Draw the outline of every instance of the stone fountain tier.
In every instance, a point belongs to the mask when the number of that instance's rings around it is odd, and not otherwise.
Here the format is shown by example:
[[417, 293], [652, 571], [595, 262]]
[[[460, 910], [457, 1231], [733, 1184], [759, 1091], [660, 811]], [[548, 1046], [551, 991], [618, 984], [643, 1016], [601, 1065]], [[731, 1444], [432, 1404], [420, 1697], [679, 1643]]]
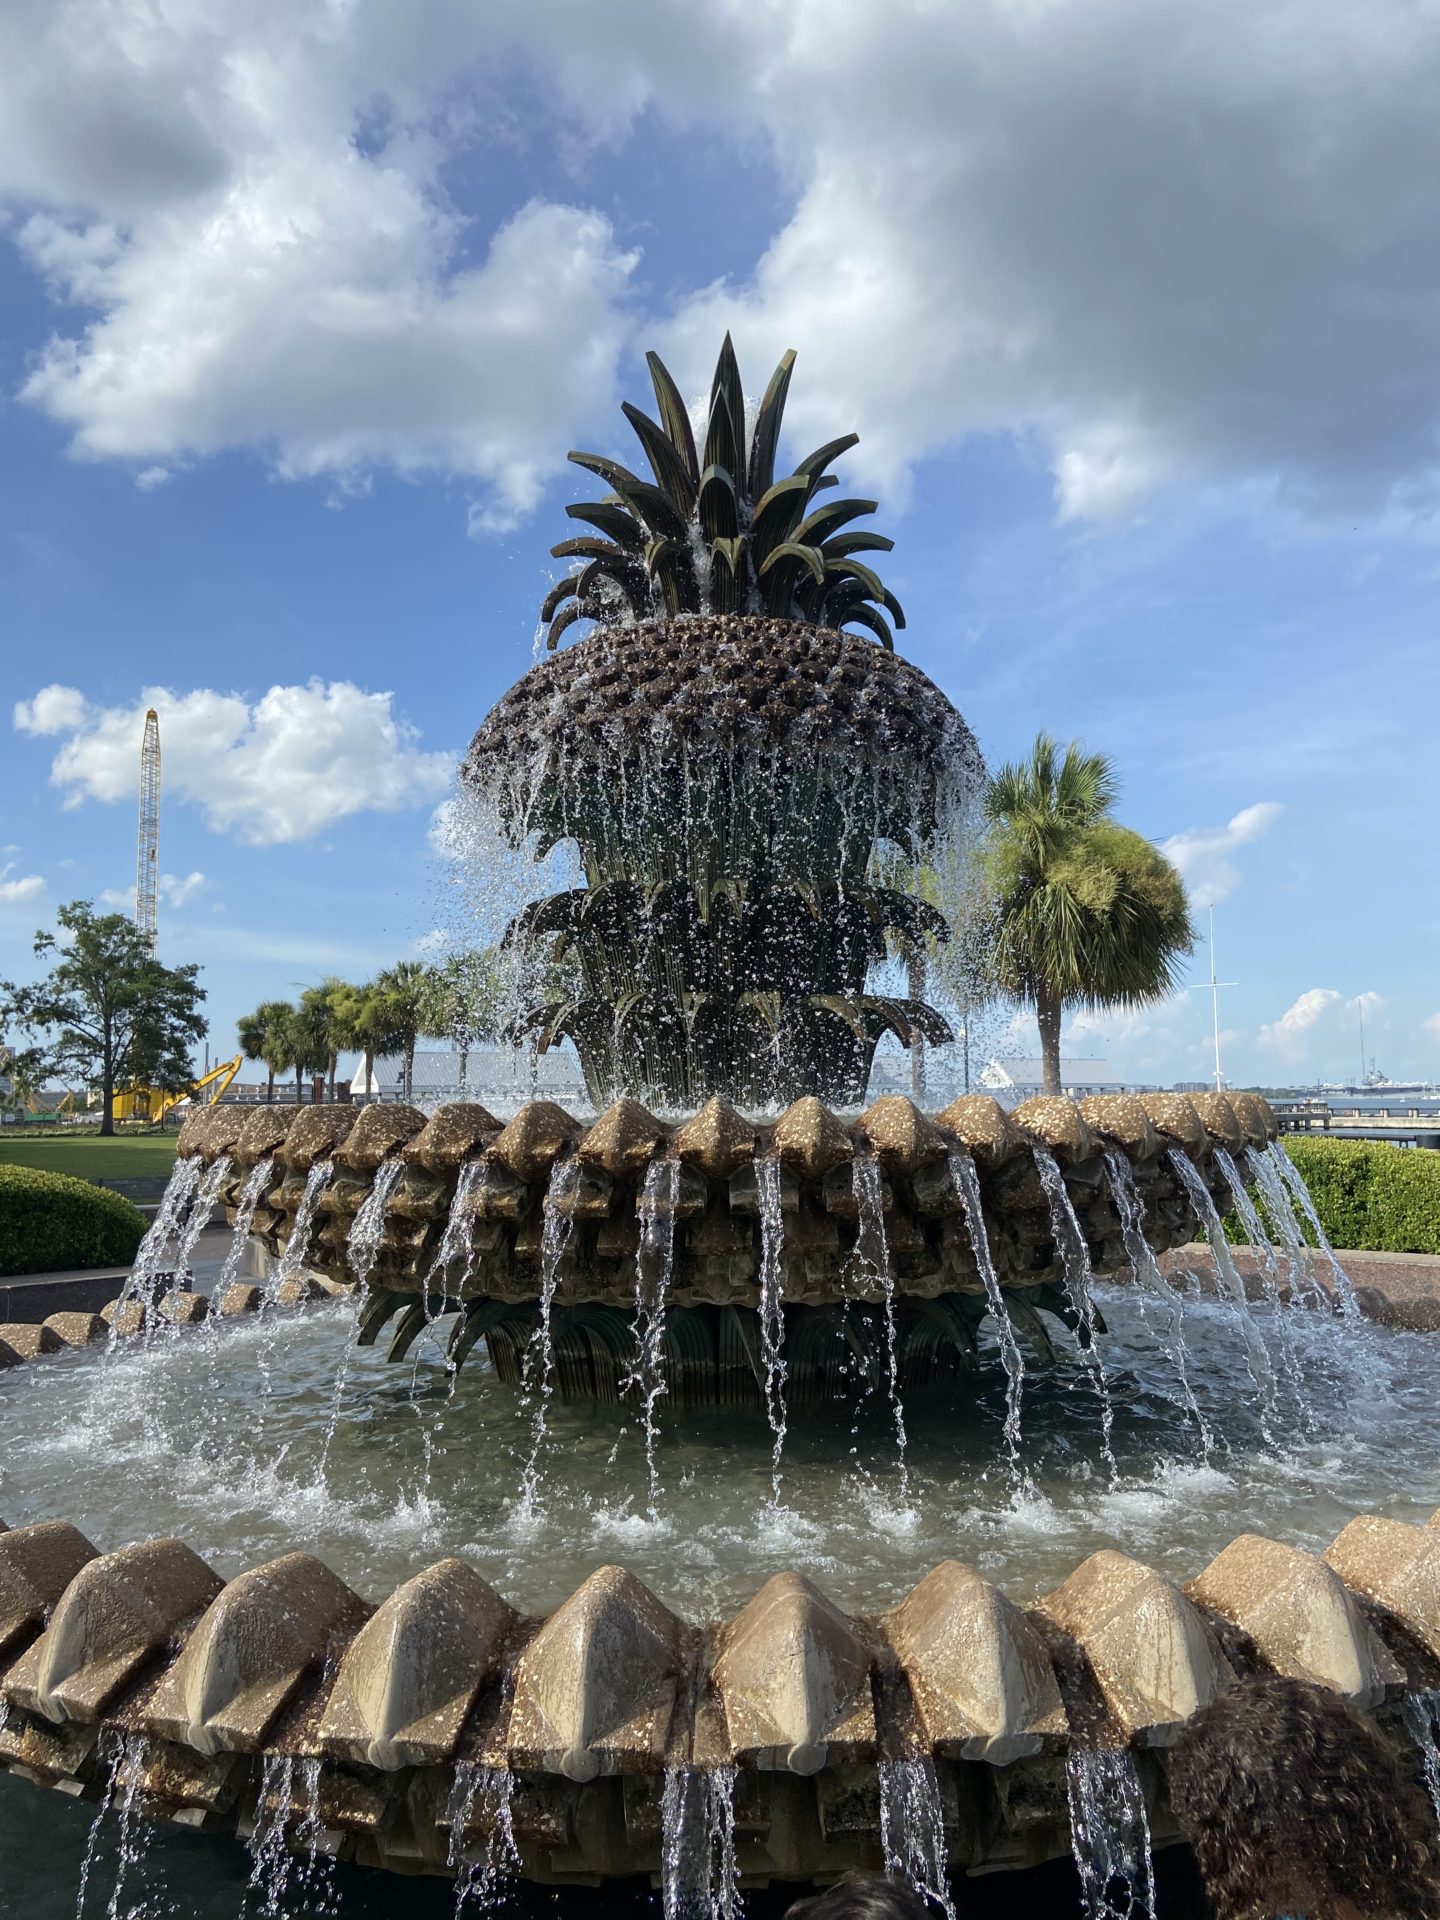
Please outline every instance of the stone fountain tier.
[[0, 1768], [69, 1794], [100, 1799], [123, 1738], [142, 1814], [211, 1830], [285, 1821], [293, 1843], [397, 1870], [444, 1873], [485, 1850], [507, 1799], [521, 1874], [543, 1882], [586, 1881], [659, 1869], [666, 1770], [733, 1770], [738, 1869], [746, 1881], [825, 1876], [881, 1865], [879, 1760], [932, 1762], [952, 1869], [1021, 1868], [1069, 1851], [1065, 1754], [1078, 1748], [1128, 1748], [1135, 1754], [1157, 1842], [1175, 1837], [1165, 1795], [1165, 1752], [1190, 1716], [1221, 1691], [1273, 1672], [1329, 1687], [1365, 1710], [1394, 1719], [1401, 1696], [1440, 1679], [1440, 1529], [1362, 1515], [1320, 1556], [1252, 1534], [1236, 1539], [1183, 1589], [1122, 1552], [1098, 1551], [1033, 1606], [1016, 1605], [970, 1567], [948, 1560], [887, 1611], [851, 1617], [797, 1572], [776, 1574], [734, 1618], [700, 1626], [683, 1621], [622, 1567], [602, 1567], [545, 1620], [519, 1613], [460, 1558], [429, 1566], [373, 1607], [311, 1555], [296, 1551], [226, 1581], [178, 1540], [154, 1540], [105, 1555], [65, 1522], [0, 1533]]
[[[230, 1163], [222, 1194], [232, 1220], [253, 1167], [268, 1157], [272, 1169], [254, 1212], [251, 1230], [272, 1259], [289, 1244], [313, 1168], [330, 1161], [304, 1260], [333, 1283], [353, 1279], [346, 1253], [354, 1223], [383, 1167], [397, 1159], [362, 1316], [366, 1344], [399, 1315], [390, 1353], [398, 1358], [437, 1314], [459, 1313], [451, 1350], [460, 1359], [483, 1336], [501, 1378], [516, 1378], [542, 1288], [545, 1219], [560, 1215], [567, 1232], [552, 1274], [560, 1393], [609, 1398], [632, 1362], [637, 1269], [647, 1214], [666, 1213], [666, 1378], [679, 1399], [698, 1404], [758, 1399], [755, 1328], [765, 1240], [760, 1169], [776, 1163], [780, 1283], [795, 1394], [837, 1392], [846, 1350], [833, 1310], [877, 1306], [892, 1292], [899, 1317], [899, 1379], [912, 1386], [973, 1369], [976, 1325], [991, 1308], [954, 1169], [961, 1155], [976, 1167], [994, 1273], [1015, 1326], [1043, 1357], [1049, 1343], [1036, 1311], [1077, 1324], [1035, 1151], [1045, 1148], [1059, 1166], [1097, 1274], [1128, 1266], [1104, 1152], [1118, 1148], [1130, 1166], [1156, 1252], [1193, 1240], [1198, 1224], [1167, 1150], [1181, 1148], [1223, 1212], [1231, 1201], [1212, 1149], [1264, 1148], [1277, 1134], [1273, 1114], [1258, 1095], [1033, 1099], [1009, 1114], [988, 1096], [965, 1096], [932, 1117], [896, 1095], [847, 1120], [808, 1097], [769, 1122], [749, 1119], [718, 1098], [682, 1121], [663, 1121], [629, 1098], [587, 1122], [546, 1101], [531, 1101], [504, 1125], [478, 1105], [446, 1105], [428, 1118], [406, 1105], [214, 1108], [187, 1119], [178, 1152]], [[857, 1199], [856, 1164], [874, 1162], [885, 1226], [879, 1259]], [[437, 1266], [443, 1244], [458, 1256]]]

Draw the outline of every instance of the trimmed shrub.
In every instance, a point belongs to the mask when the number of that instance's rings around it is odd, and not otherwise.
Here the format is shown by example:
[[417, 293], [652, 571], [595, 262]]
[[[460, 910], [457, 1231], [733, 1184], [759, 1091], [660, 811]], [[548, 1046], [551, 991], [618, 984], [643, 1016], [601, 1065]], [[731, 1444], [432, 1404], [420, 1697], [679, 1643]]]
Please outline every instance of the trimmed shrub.
[[1332, 1139], [1301, 1134], [1287, 1137], [1285, 1147], [1307, 1184], [1326, 1232], [1334, 1246], [1359, 1250], [1440, 1254], [1440, 1152], [1379, 1142]]
[[75, 1177], [32, 1168], [0, 1164], [0, 1275], [128, 1264], [133, 1260], [147, 1225], [144, 1215], [123, 1196]]

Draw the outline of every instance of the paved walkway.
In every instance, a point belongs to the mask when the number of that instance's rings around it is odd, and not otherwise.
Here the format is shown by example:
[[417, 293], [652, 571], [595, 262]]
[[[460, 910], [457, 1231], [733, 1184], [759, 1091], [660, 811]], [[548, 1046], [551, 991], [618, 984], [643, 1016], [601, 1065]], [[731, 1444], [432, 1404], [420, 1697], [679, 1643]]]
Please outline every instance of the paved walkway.
[[[57, 1312], [97, 1312], [119, 1295], [130, 1272], [130, 1265], [0, 1277], [0, 1323], [38, 1322]], [[223, 1226], [208, 1229], [200, 1235], [192, 1263], [197, 1291], [208, 1291], [210, 1283], [217, 1278], [232, 1239], [231, 1228]]]

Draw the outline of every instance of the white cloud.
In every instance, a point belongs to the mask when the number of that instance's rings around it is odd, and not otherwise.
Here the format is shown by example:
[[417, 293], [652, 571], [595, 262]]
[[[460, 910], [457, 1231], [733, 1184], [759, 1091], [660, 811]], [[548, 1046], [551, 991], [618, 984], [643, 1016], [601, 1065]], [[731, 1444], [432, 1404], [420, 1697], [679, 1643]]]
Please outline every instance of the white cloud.
[[10, 862], [0, 869], [0, 906], [16, 906], [37, 901], [46, 893], [46, 883], [42, 875], [32, 874], [10, 877], [14, 872], [14, 863]]
[[72, 731], [84, 724], [87, 704], [78, 689], [52, 684], [40, 690], [30, 701], [18, 701], [13, 708], [13, 722], [16, 729], [29, 734], [43, 736]]
[[867, 436], [854, 470], [899, 485], [917, 457], [969, 433], [1013, 432], [1049, 459], [1062, 516], [1126, 515], [1168, 481], [1258, 478], [1296, 500], [1357, 509], [1434, 494], [1440, 240], [1429, 187], [1440, 168], [1440, 11], [1326, 0], [1276, 9], [1227, 0], [1189, 11], [1138, 0], [897, 0], [883, 15], [855, 0], [714, 0], [702, 8], [645, 0], [606, 10], [544, 0], [509, 9], [420, 0], [402, 9], [262, 0], [57, 0], [20, 9], [0, 75], [0, 190], [21, 213], [20, 244], [57, 295], [91, 307], [93, 321], [49, 343], [26, 394], [71, 429], [78, 453], [160, 467], [234, 446], [260, 450], [287, 476], [446, 468], [480, 483], [469, 523], [483, 530], [528, 509], [571, 434], [606, 414], [629, 326], [633, 257], [593, 207], [512, 205], [494, 232], [473, 230], [450, 194], [530, 140], [572, 160], [584, 141], [619, 141], [646, 112], [768, 155], [789, 199], [754, 270], [681, 299], [664, 333], [691, 387], [707, 376], [722, 323], [732, 322], [752, 381], [791, 343], [805, 354], [791, 413], [812, 444], [853, 423]]
[[1163, 841], [1161, 849], [1183, 874], [1193, 903], [1201, 907], [1217, 904], [1239, 887], [1241, 875], [1232, 855], [1237, 848], [1254, 842], [1268, 830], [1284, 809], [1275, 802], [1260, 802], [1240, 810], [1224, 826], [1190, 828]]
[[1440, 1011], [1427, 1017], [1421, 1024], [1424, 1031], [1438, 1041], [1440, 1041]]
[[[31, 731], [65, 735], [50, 769], [70, 808], [88, 798], [108, 802], [133, 801], [138, 748], [147, 706], [159, 713], [166, 795], [199, 804], [211, 828], [257, 846], [303, 840], [358, 812], [391, 811], [436, 800], [453, 778], [453, 755], [422, 750], [415, 730], [392, 712], [392, 693], [368, 693], [351, 683], [312, 681], [304, 686], [273, 686], [257, 701], [208, 689], [177, 694], [165, 689], [144, 689], [133, 707], [91, 707], [75, 689], [51, 687], [16, 708], [16, 724]], [[170, 884], [191, 896], [205, 876], [193, 874]]]
[[139, 490], [147, 492], [155, 490], [168, 483], [173, 477], [172, 470], [162, 465], [153, 465], [144, 468], [135, 475], [135, 485]]
[[158, 883], [158, 891], [161, 899], [174, 908], [182, 908], [210, 888], [212, 882], [203, 872], [193, 871], [182, 878], [171, 874], [161, 874]]
[[1262, 1025], [1258, 1035], [1259, 1044], [1276, 1052], [1282, 1059], [1297, 1061], [1303, 1058], [1308, 1048], [1311, 1031], [1327, 1012], [1341, 1004], [1342, 996], [1334, 989], [1316, 987], [1303, 992], [1275, 1022]]
[[1384, 997], [1374, 990], [1365, 990], [1347, 1002], [1350, 1009], [1370, 1018], [1382, 1011], [1386, 1005]]

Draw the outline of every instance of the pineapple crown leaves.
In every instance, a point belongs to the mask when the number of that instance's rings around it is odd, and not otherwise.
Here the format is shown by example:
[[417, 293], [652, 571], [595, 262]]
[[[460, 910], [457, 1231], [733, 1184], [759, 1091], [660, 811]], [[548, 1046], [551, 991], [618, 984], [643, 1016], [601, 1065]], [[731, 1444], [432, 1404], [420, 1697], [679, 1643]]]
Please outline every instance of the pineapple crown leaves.
[[646, 480], [606, 456], [572, 451], [568, 459], [598, 476], [612, 489], [601, 501], [568, 506], [568, 515], [593, 531], [557, 543], [551, 553], [582, 564], [552, 589], [540, 608], [551, 651], [571, 624], [586, 619], [606, 627], [691, 614], [762, 613], [827, 627], [864, 626], [893, 652], [893, 628], [906, 625], [900, 603], [858, 554], [890, 551], [893, 541], [872, 531], [843, 529], [876, 509], [874, 500], [838, 499], [816, 504], [816, 497], [838, 483], [825, 469], [858, 442], [854, 433], [835, 438], [801, 461], [792, 474], [776, 480], [775, 461], [795, 354], [787, 351], [768, 384], [746, 446], [744, 393], [729, 333], [717, 361], [703, 446], [698, 448], [689, 416], [673, 378], [655, 352], [647, 355], [659, 420], [626, 402], [622, 409], [639, 440], [654, 478]]

